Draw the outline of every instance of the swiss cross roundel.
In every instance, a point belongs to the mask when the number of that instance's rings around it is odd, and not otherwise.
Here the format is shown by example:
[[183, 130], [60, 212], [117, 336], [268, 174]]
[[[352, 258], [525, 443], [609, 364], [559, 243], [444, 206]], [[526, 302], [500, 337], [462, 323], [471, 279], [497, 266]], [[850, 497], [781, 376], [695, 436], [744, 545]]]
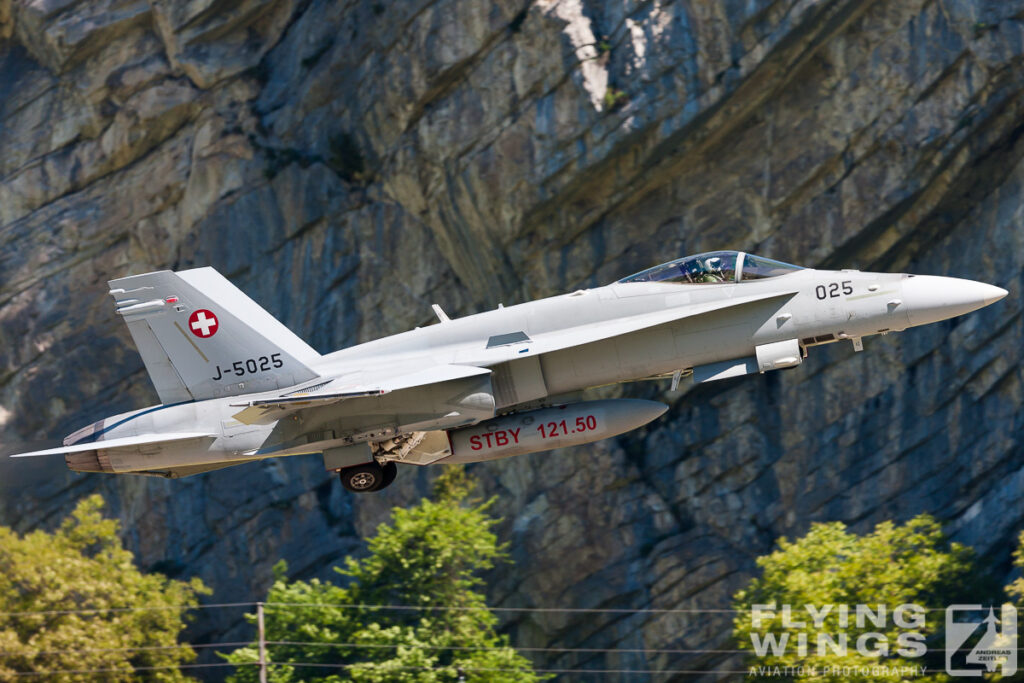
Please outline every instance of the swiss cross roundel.
[[212, 337], [217, 331], [219, 324], [215, 315], [210, 311], [206, 309], [198, 309], [191, 314], [188, 321], [189, 327], [193, 334], [199, 337], [204, 338]]

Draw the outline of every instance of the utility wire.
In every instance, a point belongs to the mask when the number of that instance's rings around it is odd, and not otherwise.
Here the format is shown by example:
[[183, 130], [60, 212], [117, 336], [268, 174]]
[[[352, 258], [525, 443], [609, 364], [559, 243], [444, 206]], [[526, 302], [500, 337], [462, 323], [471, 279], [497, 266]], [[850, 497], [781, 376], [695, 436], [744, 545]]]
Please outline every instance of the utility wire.
[[579, 608], [537, 607], [499, 607], [477, 606], [413, 605], [330, 604], [308, 603], [286, 603], [266, 602], [266, 607], [290, 607], [324, 609], [351, 609], [409, 611], [481, 611], [523, 613], [613, 613], [617, 614], [628, 613], [652, 613], [656, 614], [687, 613], [730, 613], [744, 612], [748, 610], [724, 609], [714, 609], [640, 608]]
[[[733, 671], [721, 669], [714, 671], [699, 671], [691, 669], [530, 669], [536, 674], [749, 674], [751, 670]], [[522, 669], [502, 669], [495, 667], [464, 667], [457, 665], [451, 665], [444, 667], [388, 667], [394, 669], [413, 671], [440, 671], [455, 669], [471, 674], [499, 673], [514, 674], [522, 673]], [[348, 669], [362, 665], [289, 663], [289, 661], [272, 661], [270, 667], [307, 667], [317, 669]]]
[[[562, 647], [516, 647], [511, 645], [503, 646], [440, 646], [416, 645], [418, 649], [431, 650], [458, 651], [493, 651], [511, 649], [521, 652], [601, 653], [642, 654], [685, 654], [708, 653], [734, 653], [749, 652], [749, 650], [690, 649], [651, 649], [629, 648], [584, 648]], [[357, 649], [361, 648], [374, 649], [393, 649], [406, 646], [404, 643], [394, 644], [331, 643], [315, 642], [281, 641], [266, 641], [267, 646], [289, 646]]]
[[144, 666], [125, 668], [62, 670], [15, 672], [6, 673], [3, 675], [29, 677], [38, 676], [111, 673], [128, 674], [145, 671], [155, 671], [177, 669], [193, 669], [227, 667], [256, 665], [255, 661], [236, 664], [231, 663], [187, 664], [152, 666]]
[[[493, 651], [511, 649], [521, 652], [556, 653], [613, 654], [749, 654], [753, 652], [752, 648], [740, 649], [721, 649], [701, 648], [687, 649], [546, 647], [486, 646], [445, 646], [417, 645], [418, 649], [445, 651]], [[255, 645], [255, 641], [231, 642], [112, 648], [94, 648], [35, 651], [30, 653], [18, 652], [0, 652], [0, 657], [82, 654], [104, 652], [114, 653], [119, 652], [154, 651], [185, 649], [236, 648]], [[293, 641], [265, 641], [266, 646], [316, 647], [346, 649], [395, 649], [406, 646], [404, 643], [391, 644], [371, 643], [336, 643]], [[930, 648], [931, 652], [960, 651], [968, 651], [968, 647], [946, 649]], [[1024, 646], [1015, 648], [1001, 648], [1024, 651]], [[288, 664], [283, 661], [276, 664]]]
[[[513, 649], [519, 652], [605, 653], [628, 654], [738, 654], [742, 653], [750, 654], [754, 652], [752, 648], [740, 649], [658, 649], [636, 648], [588, 648], [566, 647], [519, 647], [511, 645], [503, 646], [441, 646], [417, 645], [417, 649], [430, 650], [463, 651], [489, 651]], [[389, 644], [335, 643], [289, 641], [265, 641], [267, 646], [306, 646], [336, 648], [354, 648], [380, 649], [405, 647], [406, 643]], [[929, 652], [951, 652], [970, 651], [971, 647], [964, 645], [958, 648], [929, 648]], [[1024, 647], [1005, 648], [1001, 647], [1000, 650], [1011, 650], [1024, 651]], [[813, 649], [809, 643], [808, 650]]]
[[[742, 674], [750, 674], [750, 669], [738, 670], [696, 670], [662, 669], [566, 669], [551, 668], [545, 669], [535, 668], [531, 671], [538, 673], [572, 673], [595, 674]], [[388, 667], [403, 670], [446, 670], [454, 668], [469, 673], [521, 673], [524, 669], [488, 667], [467, 667], [454, 664], [440, 667], [414, 666], [408, 666]], [[276, 663], [270, 663], [270, 666], [281, 666], [344, 669], [362, 665], [349, 664], [291, 663]]]
[[[420, 605], [391, 605], [263, 602], [266, 607], [280, 607], [322, 609], [344, 609], [410, 611], [479, 611], [525, 613], [598, 613], [628, 614], [637, 613], [670, 614], [739, 613], [747, 610], [712, 608], [599, 608], [543, 607], [498, 607], [476, 606]], [[239, 602], [235, 603], [166, 606], [91, 608], [56, 610], [0, 612], [0, 617], [41, 616], [134, 612], [139, 611], [179, 611], [247, 607], [256, 607], [258, 602]]]
[[222, 603], [191, 605], [161, 606], [131, 607], [89, 608], [56, 610], [30, 611], [0, 612], [0, 617], [42, 616], [85, 614], [119, 613], [145, 611], [179, 611], [256, 606], [256, 602], [240, 602], [238, 603]]
[[[265, 602], [266, 607], [289, 607], [331, 609], [401, 610], [416, 611], [475, 611], [539, 613], [602, 613], [625, 614], [639, 613], [660, 614], [696, 614], [719, 613], [726, 614], [749, 613], [751, 609], [721, 608], [584, 608], [562, 607], [525, 607], [422, 605], [389, 605], [310, 603]], [[767, 614], [772, 614], [772, 618], [786, 614], [780, 607], [763, 610], [765, 621], [770, 620]], [[810, 618], [810, 615], [796, 609], [788, 613], [791, 619]], [[930, 608], [922, 607], [916, 611], [929, 612], [945, 612], [946, 608]], [[976, 609], [963, 611], [987, 611], [990, 606], [984, 606]], [[855, 617], [856, 612], [850, 612], [849, 617]]]
[[[320, 609], [350, 609], [406, 611], [480, 611], [522, 613], [564, 613], [655, 614], [701, 614], [718, 613], [725, 614], [748, 613], [748, 609], [722, 608], [606, 608], [463, 606], [435, 605], [391, 605], [263, 602], [266, 607], [282, 607]], [[33, 611], [0, 612], [0, 617], [11, 617], [41, 615], [57, 615], [90, 614], [174, 610], [181, 611], [249, 607], [257, 607], [258, 602], [236, 602], [211, 604], [164, 606], [92, 608]], [[945, 608], [922, 608], [918, 611], [931, 612], [944, 612]], [[765, 610], [774, 613], [773, 618], [782, 614], [781, 609]], [[802, 612], [791, 613], [791, 618], [804, 617]], [[989, 607], [983, 607], [973, 611], [986, 611]]]
[[[422, 650], [485, 652], [512, 649], [522, 652], [581, 653], [654, 654], [733, 654], [749, 652], [751, 650], [729, 649], [673, 649], [538, 647], [492, 646], [463, 646], [417, 645]], [[231, 642], [112, 648], [94, 648], [70, 649], [24, 652], [0, 652], [0, 657], [7, 657], [51, 655], [65, 655], [110, 652], [162, 651], [184, 649], [235, 648], [253, 646], [256, 641]], [[345, 649], [395, 649], [406, 646], [404, 643], [389, 644], [377, 643], [335, 643], [296, 641], [273, 641], [267, 640], [265, 646], [314, 647]]]
[[[193, 669], [244, 666], [256, 666], [257, 662], [236, 663], [189, 664], [125, 668], [35, 671], [29, 672], [11, 672], [4, 675], [25, 677], [82, 674], [126, 674], [145, 671], [154, 671], [176, 669]], [[538, 669], [530, 669], [536, 673], [567, 674], [571, 673], [590, 674], [749, 674], [751, 670], [697, 670], [675, 669], [584, 669], [558, 668]], [[524, 669], [488, 667], [467, 667], [455, 664], [444, 666], [433, 667], [425, 666], [403, 666], [387, 667], [391, 669], [414, 671], [432, 671], [457, 669], [467, 673], [521, 673]], [[272, 662], [268, 666], [279, 667], [337, 669], [349, 669], [363, 665], [355, 664], [339, 664]]]
[[186, 649], [186, 648], [201, 649], [219, 647], [242, 647], [250, 645], [251, 641], [235, 642], [167, 645], [159, 646], [142, 646], [111, 648], [89, 648], [54, 650], [23, 652], [0, 652], [0, 657], [34, 656], [68, 654], [82, 654], [86, 653], [156, 651]]
[[[742, 614], [748, 610], [713, 608], [601, 608], [451, 606], [441, 605], [383, 605], [359, 604], [284, 603], [262, 603], [266, 608], [416, 611], [473, 611], [486, 610], [494, 612], [524, 613], [695, 614]], [[749, 653], [750, 649], [700, 649], [609, 648], [534, 647], [494, 646], [472, 647], [423, 645], [424, 650], [483, 651], [510, 648], [524, 652], [647, 654], [731, 654]], [[94, 608], [59, 610], [0, 612], [0, 617], [73, 615], [174, 610], [178, 611], [257, 607], [258, 602], [237, 602], [194, 605]], [[7, 675], [27, 677], [54, 675], [113, 673], [127, 673], [176, 669], [192, 669], [240, 666], [259, 666], [260, 662], [224, 663], [184, 664], [106, 669], [11, 672]], [[32, 656], [105, 652], [129, 652], [250, 646], [254, 644], [249, 641], [113, 648], [96, 648], [34, 652]], [[551, 669], [533, 669], [536, 673], [637, 674], [748, 674], [748, 670], [735, 671], [618, 669]], [[318, 647], [364, 649], [398, 648], [398, 644], [325, 643], [294, 641], [264, 641], [266, 646]], [[345, 669], [358, 665], [297, 662], [267, 662], [266, 666], [280, 666]], [[518, 672], [514, 669], [457, 667], [466, 672]], [[27, 653], [0, 652], [1, 657], [23, 656]], [[411, 670], [435, 670], [437, 667], [396, 667]], [[943, 608], [922, 608], [922, 611], [944, 611]]]

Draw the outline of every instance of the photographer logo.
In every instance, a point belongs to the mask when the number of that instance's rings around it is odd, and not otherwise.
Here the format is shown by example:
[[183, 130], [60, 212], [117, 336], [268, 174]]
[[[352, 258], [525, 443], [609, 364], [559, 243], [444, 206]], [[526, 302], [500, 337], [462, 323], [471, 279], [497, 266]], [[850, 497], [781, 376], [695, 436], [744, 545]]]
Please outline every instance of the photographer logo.
[[979, 605], [952, 605], [946, 608], [945, 618], [946, 634], [945, 653], [946, 671], [952, 676], [972, 676], [979, 677], [986, 673], [994, 672], [998, 666], [1002, 676], [1010, 676], [1017, 671], [1017, 611], [1012, 605], [1003, 604], [997, 617], [993, 608], [986, 609]]

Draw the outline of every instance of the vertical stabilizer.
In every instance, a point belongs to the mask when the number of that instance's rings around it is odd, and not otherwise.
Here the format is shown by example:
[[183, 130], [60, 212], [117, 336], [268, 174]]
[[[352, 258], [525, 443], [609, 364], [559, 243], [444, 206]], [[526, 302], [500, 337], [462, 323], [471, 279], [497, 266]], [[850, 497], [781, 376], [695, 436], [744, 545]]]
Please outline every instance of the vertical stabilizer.
[[313, 379], [318, 375], [307, 366], [318, 358], [319, 354], [214, 269], [207, 267], [179, 272], [161, 271], [114, 280], [109, 283], [119, 314], [123, 316], [162, 402], [166, 404], [280, 389]]

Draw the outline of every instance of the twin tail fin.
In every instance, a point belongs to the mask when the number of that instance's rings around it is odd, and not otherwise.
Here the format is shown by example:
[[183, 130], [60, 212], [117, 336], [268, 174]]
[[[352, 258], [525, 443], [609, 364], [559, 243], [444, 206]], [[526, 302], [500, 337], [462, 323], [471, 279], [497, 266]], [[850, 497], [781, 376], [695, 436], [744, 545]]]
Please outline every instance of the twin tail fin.
[[168, 404], [282, 389], [314, 379], [318, 376], [309, 366], [321, 357], [318, 353], [211, 267], [204, 267], [180, 272], [160, 271], [109, 281], [110, 293], [116, 301], [118, 313], [124, 318], [162, 403]]

